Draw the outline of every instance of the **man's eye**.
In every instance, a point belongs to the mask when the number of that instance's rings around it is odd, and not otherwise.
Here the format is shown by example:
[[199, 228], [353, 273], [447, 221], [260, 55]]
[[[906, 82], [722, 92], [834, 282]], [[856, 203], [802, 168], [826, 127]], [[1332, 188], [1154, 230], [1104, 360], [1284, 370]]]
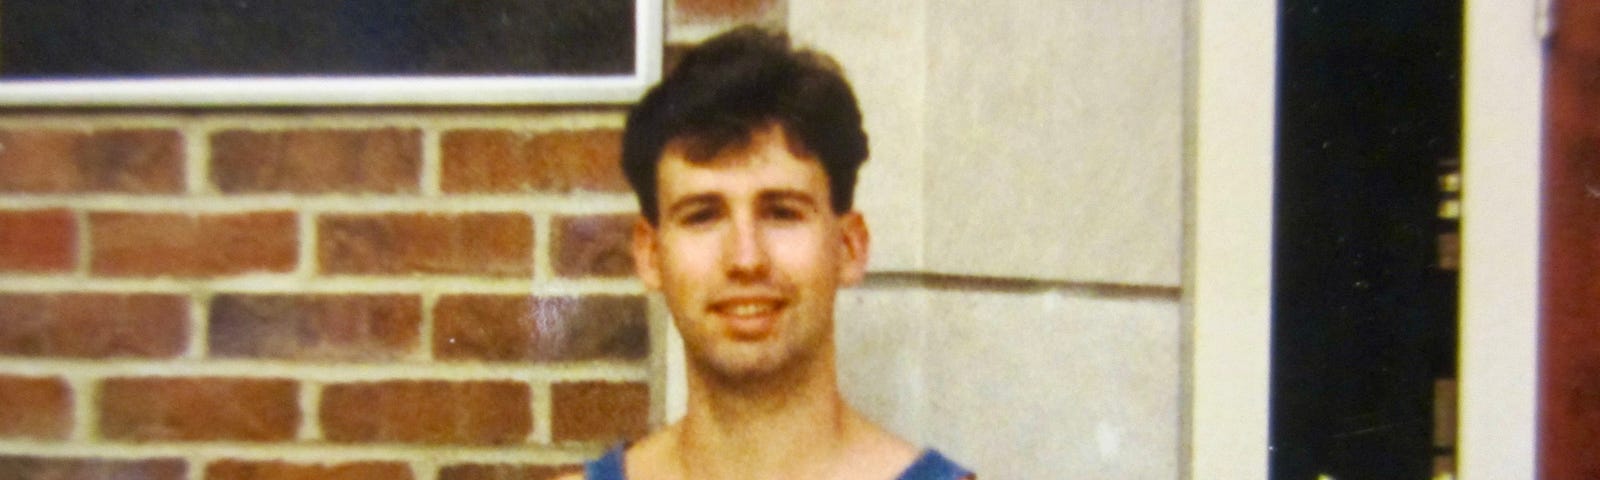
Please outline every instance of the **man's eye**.
[[767, 209], [767, 217], [771, 219], [778, 220], [789, 221], [800, 220], [804, 218], [804, 212], [797, 208], [781, 206], [775, 206]]
[[680, 222], [684, 224], [693, 225], [703, 224], [715, 220], [718, 214], [715, 209], [705, 208], [707, 209], [699, 209], [688, 212], [680, 217]]

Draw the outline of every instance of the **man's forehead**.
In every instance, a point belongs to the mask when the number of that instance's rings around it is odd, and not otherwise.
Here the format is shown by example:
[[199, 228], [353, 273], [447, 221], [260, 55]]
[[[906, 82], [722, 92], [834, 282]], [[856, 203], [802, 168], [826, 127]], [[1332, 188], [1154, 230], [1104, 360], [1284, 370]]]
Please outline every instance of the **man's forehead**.
[[664, 199], [697, 194], [721, 192], [796, 191], [825, 195], [827, 188], [826, 174], [818, 160], [809, 156], [797, 156], [787, 147], [780, 136], [752, 136], [751, 141], [739, 148], [729, 148], [709, 158], [695, 159], [679, 149], [666, 149], [657, 170], [659, 192]]
[[672, 139], [664, 144], [662, 150], [662, 160], [673, 158], [685, 159], [692, 164], [738, 164], [762, 157], [781, 154], [795, 158], [815, 160], [804, 144], [791, 135], [787, 128], [776, 122], [769, 122], [744, 130], [741, 135], [686, 135]]
[[686, 201], [726, 201], [734, 199], [765, 200], [787, 200], [798, 199], [810, 202], [822, 203], [826, 201], [828, 187], [818, 166], [813, 162], [790, 160], [758, 160], [738, 166], [682, 162], [675, 162], [672, 167], [664, 162], [661, 170], [662, 182], [658, 193], [662, 202], [667, 206]]

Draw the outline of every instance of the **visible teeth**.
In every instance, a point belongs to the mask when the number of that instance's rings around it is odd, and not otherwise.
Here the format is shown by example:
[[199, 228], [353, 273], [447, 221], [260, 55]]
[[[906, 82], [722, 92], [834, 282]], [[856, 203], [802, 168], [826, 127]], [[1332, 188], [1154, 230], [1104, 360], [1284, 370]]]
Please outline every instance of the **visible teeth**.
[[746, 303], [730, 306], [727, 310], [730, 314], [738, 316], [746, 316], [762, 314], [766, 313], [774, 309], [772, 304], [768, 303]]

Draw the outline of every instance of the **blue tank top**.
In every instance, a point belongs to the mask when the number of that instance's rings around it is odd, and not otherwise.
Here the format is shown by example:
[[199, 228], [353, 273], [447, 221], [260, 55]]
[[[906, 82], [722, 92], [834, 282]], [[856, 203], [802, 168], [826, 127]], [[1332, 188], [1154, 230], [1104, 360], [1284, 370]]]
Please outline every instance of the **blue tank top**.
[[[915, 462], [898, 476], [896, 480], [960, 480], [972, 476], [971, 472], [950, 460], [935, 450], [925, 449]], [[626, 480], [624, 465], [624, 446], [618, 446], [610, 450], [602, 457], [585, 465], [586, 480]]]

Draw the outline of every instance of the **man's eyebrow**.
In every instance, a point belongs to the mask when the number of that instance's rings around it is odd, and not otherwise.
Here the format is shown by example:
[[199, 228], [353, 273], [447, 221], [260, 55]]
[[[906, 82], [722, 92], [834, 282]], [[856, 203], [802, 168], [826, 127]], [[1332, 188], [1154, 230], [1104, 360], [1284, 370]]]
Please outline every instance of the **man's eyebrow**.
[[816, 207], [820, 202], [812, 195], [804, 191], [792, 189], [781, 189], [777, 190], [769, 190], [761, 192], [758, 199], [765, 202], [782, 201], [791, 201], [803, 203], [810, 207]]
[[714, 193], [701, 193], [683, 197], [673, 202], [666, 207], [665, 214], [672, 215], [682, 210], [707, 204], [715, 204], [720, 202], [720, 196]]

